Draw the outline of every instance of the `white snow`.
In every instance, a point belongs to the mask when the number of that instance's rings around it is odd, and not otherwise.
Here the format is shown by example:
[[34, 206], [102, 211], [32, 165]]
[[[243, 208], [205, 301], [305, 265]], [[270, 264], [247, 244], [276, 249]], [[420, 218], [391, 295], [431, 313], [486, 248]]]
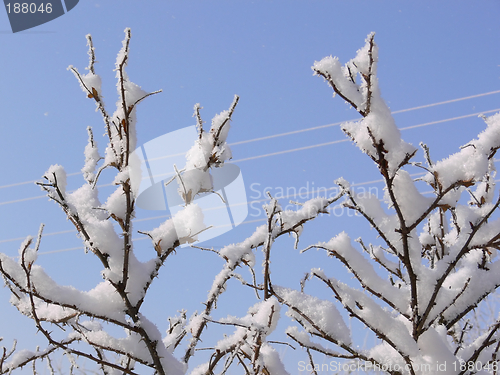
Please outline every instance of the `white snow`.
[[[295, 320], [300, 320], [305, 325], [306, 329], [309, 333], [318, 333], [323, 332], [339, 342], [349, 345], [351, 342], [351, 336], [350, 331], [339, 312], [333, 303], [329, 301], [320, 299], [292, 289], [276, 286], [272, 286], [279, 296], [284, 299], [289, 308], [287, 312], [288, 316]], [[322, 331], [319, 331], [309, 323], [308, 319], [304, 319], [295, 309], [300, 311], [312, 321]]]

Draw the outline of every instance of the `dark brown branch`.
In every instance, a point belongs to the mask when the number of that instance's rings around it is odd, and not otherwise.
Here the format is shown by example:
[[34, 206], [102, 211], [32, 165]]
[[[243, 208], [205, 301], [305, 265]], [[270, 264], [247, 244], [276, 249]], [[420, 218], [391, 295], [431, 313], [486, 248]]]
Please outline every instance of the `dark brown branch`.
[[345, 95], [342, 93], [333, 80], [333, 79], [330, 74], [321, 71], [317, 69], [314, 69], [314, 72], [318, 75], [324, 78], [329, 84], [337, 95], [338, 95], [350, 105], [364, 117], [367, 115], [363, 110], [360, 110], [358, 106], [350, 99]]
[[[230, 262], [226, 259], [223, 271], [225, 274], [223, 278], [216, 286], [213, 291], [208, 297], [205, 303], [205, 308], [202, 314], [206, 316], [209, 316], [217, 301], [219, 296], [225, 289], [227, 281], [231, 278], [234, 271], [241, 263], [244, 263], [243, 258]], [[207, 323], [204, 320], [199, 326], [197, 331], [193, 333], [193, 338], [183, 357], [183, 362], [187, 363], [192, 356], [197, 345], [200, 340], [201, 334], [205, 328]], [[314, 218], [316, 214], [301, 220], [287, 229], [282, 229], [274, 235], [275, 239], [285, 234], [296, 232], [298, 228]], [[344, 190], [334, 197], [326, 200], [324, 206], [319, 209], [318, 212], [325, 212], [326, 208], [341, 198], [345, 194]], [[265, 241], [251, 245], [249, 251], [264, 245]]]
[[267, 213], [268, 218], [267, 223], [267, 237], [263, 247], [264, 257], [264, 300], [267, 300], [270, 296], [269, 288], [270, 286], [270, 269], [269, 271], [270, 263], [270, 253], [273, 241], [274, 216], [279, 213], [277, 203], [277, 201], [268, 193], [271, 199], [270, 207], [271, 209]]
[[[373, 326], [365, 319], [358, 314], [348, 305], [343, 301], [342, 297], [330, 280], [326, 279], [316, 273], [312, 274], [322, 281], [331, 289], [335, 296], [335, 298], [339, 300], [347, 311], [351, 314], [351, 316], [357, 319], [373, 332], [381, 339], [394, 349], [403, 359], [409, 367], [410, 374], [415, 375], [415, 371], [413, 368], [412, 362], [410, 356], [402, 351], [396, 344], [393, 340], [388, 337], [385, 333]], [[401, 374], [397, 371], [391, 371], [390, 374]], [[374, 360], [370, 359], [368, 360], [374, 363], [378, 362]]]
[[470, 249], [469, 247], [471, 242], [479, 230], [487, 221], [498, 207], [499, 207], [500, 203], [500, 195], [496, 203], [488, 213], [482, 217], [482, 218], [478, 223], [474, 225], [469, 236], [465, 242], [463, 246], [454, 259], [448, 263], [448, 266], [441, 276], [437, 281], [435, 285], [434, 290], [428, 303], [426, 309], [422, 315], [418, 323], [417, 330], [420, 332], [422, 332], [427, 320], [431, 310], [434, 305], [440, 291], [444, 282], [451, 273], [463, 256], [468, 253]]
[[370, 113], [371, 109], [371, 104], [373, 84], [372, 80], [373, 76], [373, 69], [375, 61], [374, 62], [373, 51], [375, 45], [374, 40], [375, 33], [371, 33], [369, 41], [369, 48], [368, 52], [369, 60], [368, 74], [362, 76], [365, 80], [367, 88], [366, 102], [366, 106], [363, 116], [366, 117]]
[[[494, 344], [498, 344], [499, 340], [498, 338], [493, 339], [493, 337], [500, 328], [500, 322], [498, 321], [491, 327], [490, 327], [488, 335], [484, 339], [481, 344], [474, 351], [471, 355], [464, 363], [476, 363], [479, 357], [484, 350]], [[458, 374], [460, 375], [465, 374], [468, 370], [467, 368]]]
[[58, 341], [52, 338], [51, 333], [44, 329], [38, 316], [35, 304], [32, 281], [31, 278], [31, 267], [25, 263], [25, 255], [27, 247], [22, 252], [21, 266], [25, 274], [27, 285], [27, 294], [30, 301], [31, 311], [32, 317], [38, 329], [46, 338], [50, 344], [58, 347], [69, 353], [77, 355], [91, 360], [96, 363], [100, 364], [101, 363], [105, 365], [119, 370], [125, 373], [135, 375], [135, 373], [128, 371], [124, 368], [108, 361], [103, 361], [92, 355], [72, 348], [68, 346], [69, 344], [63, 341]]
[[372, 287], [366, 283], [364, 281], [360, 274], [354, 269], [346, 258], [333, 249], [318, 245], [312, 245], [316, 248], [320, 248], [328, 252], [332, 256], [336, 258], [341, 261], [344, 265], [354, 276], [358, 281], [362, 287], [364, 289], [379, 299], [384, 302], [393, 309], [397, 311], [403, 316], [408, 319], [411, 317], [409, 316], [398, 308], [389, 298], [378, 292]]

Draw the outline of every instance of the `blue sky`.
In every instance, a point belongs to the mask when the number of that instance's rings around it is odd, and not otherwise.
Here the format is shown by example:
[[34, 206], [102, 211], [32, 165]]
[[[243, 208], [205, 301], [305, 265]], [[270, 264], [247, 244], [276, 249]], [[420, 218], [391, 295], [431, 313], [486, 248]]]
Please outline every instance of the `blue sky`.
[[[500, 109], [500, 93], [471, 97], [500, 90], [500, 3], [496, 1], [252, 1], [81, 1], [71, 12], [48, 23], [20, 33], [11, 33], [6, 12], [0, 10], [0, 106], [1, 110], [0, 133], [4, 143], [0, 149], [0, 251], [14, 256], [23, 237], [36, 234], [41, 221], [46, 224], [41, 253], [78, 247], [80, 243], [60, 209], [46, 199], [38, 187], [28, 181], [38, 180], [51, 164], [62, 164], [68, 173], [78, 172], [83, 164], [83, 149], [87, 141], [86, 127], [91, 125], [101, 147], [105, 146], [103, 123], [91, 100], [86, 99], [73, 75], [65, 69], [72, 64], [82, 72], [88, 64], [85, 34], [92, 34], [98, 62], [96, 72], [102, 76], [104, 99], [111, 112], [116, 98], [113, 65], [127, 26], [133, 30], [128, 75], [147, 92], [163, 88], [163, 92], [145, 100], [138, 109], [138, 144], [194, 123], [192, 105], [201, 102], [203, 119], [208, 123], [215, 114], [229, 107], [234, 94], [240, 95], [228, 140], [230, 144], [359, 118], [340, 98], [332, 98], [332, 91], [320, 78], [312, 76], [311, 64], [331, 54], [346, 62], [361, 48], [368, 33], [375, 30], [379, 53], [378, 75], [383, 96], [393, 112], [423, 106], [427, 107], [394, 114], [399, 128], [435, 123], [401, 131], [405, 140], [416, 145], [422, 141], [428, 144], [435, 160], [453, 153], [485, 127], [483, 121], [472, 114]], [[346, 140], [337, 125], [234, 145], [233, 157], [242, 172], [249, 201], [263, 198], [266, 188], [275, 194], [331, 187], [338, 176], [359, 184], [380, 179], [371, 161], [349, 142], [313, 147], [322, 143]], [[189, 314], [201, 307], [212, 278], [223, 264], [211, 254], [184, 248], [168, 263], [154, 289], [148, 310], [163, 331], [167, 317], [184, 307]], [[86, 289], [100, 281], [98, 263], [80, 250], [49, 253], [38, 258], [58, 282]], [[341, 273], [333, 261], [326, 264], [324, 254], [310, 252], [300, 256], [292, 249], [293, 241], [285, 239], [276, 245], [274, 282], [296, 287], [302, 275], [315, 265]], [[337, 215], [321, 218], [307, 226], [299, 248], [321, 240], [326, 241], [344, 229], [354, 238], [362, 235], [373, 236], [367, 225], [339, 210]], [[15, 335], [28, 345], [41, 340], [9, 304], [7, 290], [0, 289], [0, 334], [8, 345]], [[259, 222], [245, 224], [203, 245], [218, 247], [245, 239]], [[243, 314], [250, 304], [241, 299], [232, 307], [227, 297], [217, 316]], [[160, 223], [160, 219], [138, 221], [134, 229], [149, 230]], [[147, 241], [138, 241], [136, 249], [145, 259], [152, 250]], [[79, 187], [84, 180], [76, 175], [68, 178], [69, 189]], [[152, 211], [137, 211], [138, 218], [147, 219], [165, 213]], [[252, 204], [247, 221], [258, 220], [258, 204]], [[381, 184], [373, 183], [358, 186], [375, 188], [381, 194]], [[439, 105], [427, 106], [459, 98], [470, 98]], [[306, 147], [310, 148], [273, 155], [269, 154]]]

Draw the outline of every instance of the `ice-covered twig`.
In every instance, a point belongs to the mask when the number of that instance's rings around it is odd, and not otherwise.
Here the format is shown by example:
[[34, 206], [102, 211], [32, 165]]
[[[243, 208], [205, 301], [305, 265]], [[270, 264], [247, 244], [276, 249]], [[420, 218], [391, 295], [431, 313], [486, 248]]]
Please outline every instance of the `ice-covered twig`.
[[417, 329], [420, 331], [424, 329], [429, 323], [427, 319], [434, 306], [443, 285], [457, 265], [470, 251], [470, 245], [478, 232], [485, 224], [493, 213], [497, 210], [500, 205], [500, 195], [496, 203], [487, 211], [477, 224], [473, 224], [470, 233], [459, 251], [454, 254], [453, 258], [448, 259], [447, 265], [442, 272], [440, 277], [437, 280], [433, 292], [430, 297], [425, 309], [422, 314], [419, 320]]
[[[375, 73], [375, 65], [377, 61], [377, 48], [374, 41], [375, 33], [370, 33], [367, 38], [365, 47], [359, 51], [357, 56], [343, 67], [340, 64], [337, 58], [330, 57], [315, 63], [312, 69], [316, 75], [322, 76], [332, 88], [334, 92], [348, 103], [364, 117], [370, 114], [373, 88], [373, 81], [372, 77]], [[361, 85], [357, 84], [356, 77], [358, 72], [363, 81]]]
[[[415, 342], [411, 341], [411, 335], [403, 324], [389, 315], [379, 306], [367, 296], [361, 292], [328, 278], [321, 272], [313, 271], [313, 275], [325, 283], [334, 294], [336, 299], [340, 301], [349, 314], [360, 321], [400, 355], [408, 367], [410, 374], [415, 375], [415, 371], [412, 361], [412, 357], [418, 350]], [[355, 352], [351, 345], [347, 345], [337, 340], [336, 344], [351, 353]], [[374, 358], [367, 358], [360, 353], [357, 353], [358, 358], [375, 363], [379, 362]], [[328, 336], [321, 336], [326, 339]], [[389, 331], [388, 327], [391, 327]]]
[[89, 48], [88, 52], [89, 58], [89, 65], [86, 69], [90, 71], [93, 74], [95, 74], [94, 65], [96, 61], [95, 60], [95, 53], [91, 35], [89, 34], [86, 35], [87, 41], [87, 45]]
[[[245, 264], [247, 257], [249, 257], [253, 250], [265, 244], [268, 233], [267, 225], [262, 225], [248, 238], [244, 241], [237, 244], [229, 245], [219, 251], [220, 255], [226, 262], [223, 268], [215, 278], [206, 301], [204, 302], [205, 308], [202, 314], [204, 316], [209, 316], [214, 308], [220, 295], [225, 291], [227, 282], [232, 278], [235, 270], [241, 263]], [[272, 230], [272, 237], [276, 239], [283, 235], [298, 231], [306, 223], [317, 217], [320, 213], [325, 212], [329, 206], [340, 199], [343, 195], [345, 191], [342, 191], [334, 197], [323, 199], [316, 198], [309, 201], [293, 215], [289, 214], [288, 221], [283, 222], [279, 225], [275, 225]], [[193, 355], [202, 333], [208, 323], [203, 320], [199, 324], [183, 357], [183, 362], [186, 364]]]
[[194, 112], [193, 117], [195, 117], [197, 121], [196, 128], [197, 126], [198, 133], [199, 135], [198, 139], [201, 140], [203, 135], [204, 130], [203, 127], [204, 122], [201, 117], [200, 111], [203, 107], [198, 103], [194, 105]]
[[388, 281], [383, 279], [378, 276], [365, 258], [354, 248], [349, 243], [350, 240], [345, 233], [342, 233], [333, 239], [328, 243], [321, 243], [310, 246], [312, 247], [326, 250], [330, 256], [337, 258], [354, 276], [360, 284], [362, 288], [385, 303], [393, 309], [399, 312], [404, 317], [409, 318], [408, 313], [407, 297], [406, 293], [395, 286], [391, 285]]
[[273, 236], [275, 221], [275, 216], [278, 216], [281, 211], [281, 208], [278, 204], [277, 200], [272, 197], [268, 191], [271, 201], [269, 205], [265, 206], [265, 210], [267, 215], [267, 236], [263, 247], [264, 259], [263, 263], [264, 283], [264, 300], [267, 300], [270, 296], [270, 289], [271, 285], [270, 276], [270, 255], [272, 244], [274, 240]]

